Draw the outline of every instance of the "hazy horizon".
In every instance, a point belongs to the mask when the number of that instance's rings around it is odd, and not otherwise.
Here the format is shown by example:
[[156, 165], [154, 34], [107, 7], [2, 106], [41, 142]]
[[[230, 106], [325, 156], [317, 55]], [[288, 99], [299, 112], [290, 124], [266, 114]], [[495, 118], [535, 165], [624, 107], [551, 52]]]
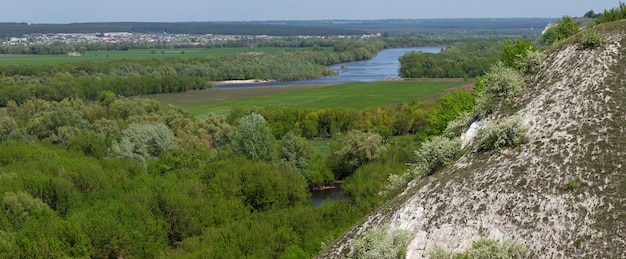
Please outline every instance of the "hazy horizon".
[[314, 20], [357, 20], [402, 19], [465, 18], [557, 18], [564, 15], [575, 16], [582, 16], [591, 9], [597, 13], [619, 6], [619, 0], [603, 0], [589, 1], [577, 0], [565, 2], [561, 0], [533, 0], [511, 3], [499, 0], [481, 0], [469, 1], [453, 0], [421, 3], [407, 0], [386, 0], [382, 6], [379, 1], [369, 0], [351, 0], [337, 1], [325, 0], [301, 2], [290, 0], [268, 0], [264, 1], [244, 0], [235, 0], [212, 3], [195, 0], [182, 0], [176, 1], [152, 0], [125, 1], [119, 0], [100, 1], [90, 0], [36, 0], [32, 1], [11, 1], [4, 4], [0, 22], [53, 23], [112, 22], [162, 22], [249, 21]]

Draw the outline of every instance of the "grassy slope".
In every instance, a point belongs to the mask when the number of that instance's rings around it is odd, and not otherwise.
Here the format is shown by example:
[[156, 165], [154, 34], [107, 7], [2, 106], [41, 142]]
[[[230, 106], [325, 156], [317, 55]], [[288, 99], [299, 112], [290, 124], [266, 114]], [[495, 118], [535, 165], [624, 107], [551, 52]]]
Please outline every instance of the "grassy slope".
[[[345, 107], [361, 109], [398, 103], [439, 93], [443, 90], [465, 84], [463, 81], [447, 82], [418, 82], [383, 81], [363, 83], [363, 82], [352, 83], [316, 88], [278, 93], [265, 94], [261, 93], [257, 96], [239, 99], [238, 95], [249, 95], [251, 91], [259, 91], [260, 89], [243, 88], [237, 89], [230, 89], [232, 95], [217, 99], [216, 95], [212, 95], [211, 91], [217, 92], [223, 89], [211, 89], [201, 92], [148, 96], [167, 104], [171, 104], [182, 107], [194, 114], [199, 115], [211, 112], [219, 114], [226, 114], [234, 107], [286, 107], [290, 108], [315, 109], [334, 107]], [[297, 85], [292, 87], [297, 89]]]
[[[153, 55], [149, 49], [134, 49], [126, 51], [88, 51], [83, 56], [77, 57], [72, 57], [64, 55], [10, 55], [0, 56], [0, 66], [5, 65], [47, 64], [59, 64], [73, 62], [85, 61], [100, 62], [109, 61], [115, 59], [144, 59], [161, 58], [184, 57], [190, 58], [195, 57], [218, 56], [231, 55], [236, 53], [253, 51], [258, 52], [264, 52], [270, 54], [276, 54], [282, 51], [294, 48], [257, 48], [253, 49], [245, 48], [193, 48], [189, 49], [184, 49], [185, 53], [181, 54], [183, 49], [167, 49], [164, 54], [161, 54], [161, 50], [157, 49]], [[312, 50], [310, 48], [299, 48], [296, 50], [303, 51]]]

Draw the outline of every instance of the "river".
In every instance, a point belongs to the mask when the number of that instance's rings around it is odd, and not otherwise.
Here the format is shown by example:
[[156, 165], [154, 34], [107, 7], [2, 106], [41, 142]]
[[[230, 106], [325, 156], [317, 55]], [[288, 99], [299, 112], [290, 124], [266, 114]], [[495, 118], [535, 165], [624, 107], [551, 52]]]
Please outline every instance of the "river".
[[369, 82], [395, 78], [399, 78], [398, 71], [400, 67], [399, 58], [406, 53], [414, 51], [429, 53], [437, 53], [442, 50], [443, 46], [432, 46], [428, 47], [395, 48], [382, 50], [373, 58], [369, 60], [335, 64], [328, 67], [339, 74], [334, 76], [315, 79], [284, 82], [274, 82], [239, 84], [232, 84], [217, 86], [215, 88], [232, 87], [246, 87], [269, 86], [295, 85], [302, 84], [331, 84], [353, 82]]

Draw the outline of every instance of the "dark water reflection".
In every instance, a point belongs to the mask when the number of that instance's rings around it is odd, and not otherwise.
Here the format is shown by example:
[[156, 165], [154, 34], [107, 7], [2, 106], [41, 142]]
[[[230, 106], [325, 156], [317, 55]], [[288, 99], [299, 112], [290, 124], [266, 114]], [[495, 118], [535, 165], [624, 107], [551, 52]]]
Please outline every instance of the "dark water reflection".
[[319, 207], [324, 202], [329, 200], [333, 200], [339, 198], [343, 193], [343, 189], [342, 191], [341, 185], [338, 184], [334, 187], [336, 188], [320, 190], [315, 190], [311, 191], [312, 197], [311, 195], [311, 200], [314, 206]]
[[233, 87], [277, 86], [286, 85], [311, 84], [329, 84], [353, 82], [369, 82], [387, 79], [399, 78], [398, 71], [400, 67], [399, 58], [407, 52], [415, 51], [429, 53], [437, 53], [442, 50], [443, 46], [433, 46], [429, 47], [395, 48], [380, 51], [377, 56], [370, 60], [344, 63], [328, 66], [333, 70], [339, 74], [334, 76], [316, 79], [285, 82], [274, 82], [247, 84], [233, 84], [221, 86], [216, 86], [216, 88]]

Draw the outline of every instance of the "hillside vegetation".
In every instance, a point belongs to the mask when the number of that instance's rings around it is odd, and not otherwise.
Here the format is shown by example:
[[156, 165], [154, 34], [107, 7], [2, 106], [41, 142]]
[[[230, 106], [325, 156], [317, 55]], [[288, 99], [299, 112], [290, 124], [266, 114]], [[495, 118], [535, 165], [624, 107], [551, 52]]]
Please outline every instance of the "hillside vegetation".
[[[428, 171], [428, 177], [416, 177], [401, 195], [372, 214], [327, 249], [319, 258], [339, 258], [361, 254], [360, 244], [382, 229], [386, 231], [378, 240], [388, 240], [407, 230], [410, 234], [408, 241], [401, 243], [370, 242], [386, 248], [392, 247], [401, 253], [386, 256], [392, 258], [406, 255], [407, 259], [428, 256], [435, 258], [451, 258], [455, 252], [470, 258], [485, 258], [471, 256], [487, 246], [516, 253], [497, 258], [626, 258], [626, 175], [623, 168], [626, 160], [626, 141], [623, 134], [626, 129], [626, 55], [626, 21], [599, 23], [552, 45], [536, 70], [525, 73], [525, 88], [511, 92], [496, 91], [494, 96], [503, 99], [496, 103], [483, 103], [477, 99], [477, 107], [486, 107], [479, 123], [474, 123], [471, 131], [465, 133], [461, 156], [453, 156], [452, 163], [417, 163], [411, 171], [421, 171], [424, 164], [440, 170]], [[454, 144], [442, 144], [431, 149], [446, 155], [444, 147]], [[470, 138], [475, 128], [479, 128], [476, 137]], [[469, 123], [477, 117], [468, 116]], [[395, 246], [407, 247], [399, 250]]]

